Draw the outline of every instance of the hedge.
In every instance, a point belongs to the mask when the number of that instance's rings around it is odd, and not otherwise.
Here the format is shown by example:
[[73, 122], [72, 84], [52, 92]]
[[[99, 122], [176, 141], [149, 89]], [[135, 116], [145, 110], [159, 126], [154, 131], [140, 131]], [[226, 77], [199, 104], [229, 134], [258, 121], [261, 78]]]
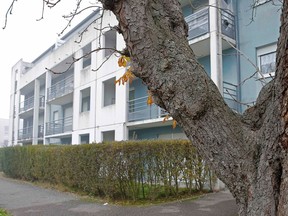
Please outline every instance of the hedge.
[[189, 141], [178, 140], [170, 141], [155, 141], [147, 140], [145, 141], [130, 141], [99, 144], [95, 144], [64, 146], [25, 146], [9, 147], [0, 149], [0, 157], [2, 169], [5, 174], [14, 178], [18, 178], [31, 181], [38, 181], [49, 182], [55, 184], [60, 184], [83, 191], [91, 195], [104, 197], [113, 199], [138, 200], [143, 199], [154, 200], [160, 197], [178, 196], [184, 193], [192, 193], [196, 190], [203, 190], [205, 184], [211, 184], [211, 177], [209, 169]]

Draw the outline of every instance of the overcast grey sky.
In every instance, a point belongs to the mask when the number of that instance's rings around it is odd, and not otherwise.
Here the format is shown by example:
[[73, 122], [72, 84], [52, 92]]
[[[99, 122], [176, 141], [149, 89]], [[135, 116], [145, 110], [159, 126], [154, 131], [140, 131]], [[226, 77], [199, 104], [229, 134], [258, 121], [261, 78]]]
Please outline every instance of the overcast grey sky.
[[[52, 9], [46, 8], [43, 21], [35, 21], [41, 17], [42, 7], [42, 1], [38, 0], [21, 1], [17, 1], [14, 6], [13, 14], [8, 16], [8, 21], [6, 29], [2, 30], [5, 20], [5, 14], [10, 5], [13, 0], [2, 0], [0, 3], [0, 23], [1, 27], [0, 32], [0, 53], [1, 63], [0, 86], [0, 97], [1, 101], [0, 112], [0, 118], [9, 118], [10, 107], [10, 79], [12, 66], [18, 62], [21, 58], [25, 61], [30, 62], [32, 61], [53, 44], [54, 44], [57, 39], [57, 35], [65, 26], [67, 22], [66, 20], [62, 18], [62, 15], [67, 14], [75, 7], [76, 0], [62, 0], [57, 7]], [[79, 17], [72, 23], [72, 27], [91, 12], [87, 11], [86, 13]], [[69, 31], [70, 27], [66, 32]]]

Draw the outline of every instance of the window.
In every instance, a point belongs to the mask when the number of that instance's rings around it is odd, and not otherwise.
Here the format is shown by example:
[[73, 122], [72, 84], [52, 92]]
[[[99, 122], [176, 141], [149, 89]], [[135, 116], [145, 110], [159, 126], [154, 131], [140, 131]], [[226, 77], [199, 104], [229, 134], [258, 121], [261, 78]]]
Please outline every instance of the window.
[[82, 90], [81, 90], [80, 94], [81, 100], [81, 112], [91, 111], [90, 110], [90, 87]]
[[102, 141], [104, 142], [115, 141], [115, 132], [113, 129], [112, 131], [108, 131], [102, 132]]
[[91, 43], [90, 43], [84, 47], [83, 50], [83, 57], [84, 55], [83, 62], [83, 66], [81, 67], [85, 68], [91, 65]]
[[54, 111], [53, 114], [53, 121], [58, 121], [59, 119], [59, 112], [58, 111]]
[[113, 53], [116, 48], [116, 37], [117, 35], [115, 30], [111, 30], [104, 33], [104, 47], [107, 48], [112, 48], [110, 49], [105, 49], [104, 52], [104, 57], [108, 57]]
[[5, 126], [4, 129], [4, 133], [6, 136], [9, 132], [9, 126]]
[[8, 145], [8, 140], [4, 140], [3, 145], [5, 147], [9, 146]]
[[80, 135], [80, 144], [88, 144], [89, 142], [89, 134], [84, 134]]
[[104, 107], [107, 106], [115, 104], [115, 93], [116, 89], [115, 84], [115, 78], [116, 77], [112, 78], [103, 82], [103, 93], [104, 101], [103, 103]]
[[260, 79], [261, 78], [266, 77], [270, 77], [275, 75], [276, 65], [276, 44], [272, 45], [270, 45], [265, 47], [259, 48], [257, 50], [258, 66], [260, 70], [261, 74], [259, 74]]

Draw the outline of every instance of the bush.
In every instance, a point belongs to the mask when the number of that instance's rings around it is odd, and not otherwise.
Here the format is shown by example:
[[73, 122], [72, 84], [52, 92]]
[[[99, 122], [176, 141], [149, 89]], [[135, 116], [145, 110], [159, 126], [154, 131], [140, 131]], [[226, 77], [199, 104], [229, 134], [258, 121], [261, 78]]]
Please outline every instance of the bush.
[[142, 199], [154, 200], [160, 197], [180, 196], [184, 193], [192, 193], [196, 190], [203, 190], [205, 184], [209, 183], [209, 170], [202, 158], [198, 155], [196, 150], [189, 141], [178, 140], [170, 141], [155, 141], [147, 140], [145, 141], [133, 141], [67, 146], [41, 146], [9, 147], [0, 149], [0, 158], [3, 170], [6, 175], [17, 178], [33, 181], [43, 181], [58, 184], [62, 184], [85, 192], [91, 195], [107, 197], [113, 199], [137, 200]]

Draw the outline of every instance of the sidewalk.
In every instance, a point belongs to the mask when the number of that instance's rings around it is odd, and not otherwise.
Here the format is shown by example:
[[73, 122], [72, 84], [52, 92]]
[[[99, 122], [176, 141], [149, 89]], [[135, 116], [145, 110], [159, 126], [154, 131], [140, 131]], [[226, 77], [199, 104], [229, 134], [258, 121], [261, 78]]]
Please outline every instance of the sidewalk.
[[15, 216], [88, 216], [92, 215], [103, 216], [156, 216], [160, 215], [179, 216], [184, 216], [188, 215], [197, 216], [237, 216], [237, 209], [235, 201], [229, 192], [225, 191], [206, 195], [201, 199], [194, 201], [184, 201], [158, 205], [142, 207], [125, 207], [113, 205], [103, 205], [98, 203], [86, 202], [70, 193], [64, 193], [49, 189], [45, 189], [26, 183], [2, 177], [0, 177], [0, 207], [7, 209]]

